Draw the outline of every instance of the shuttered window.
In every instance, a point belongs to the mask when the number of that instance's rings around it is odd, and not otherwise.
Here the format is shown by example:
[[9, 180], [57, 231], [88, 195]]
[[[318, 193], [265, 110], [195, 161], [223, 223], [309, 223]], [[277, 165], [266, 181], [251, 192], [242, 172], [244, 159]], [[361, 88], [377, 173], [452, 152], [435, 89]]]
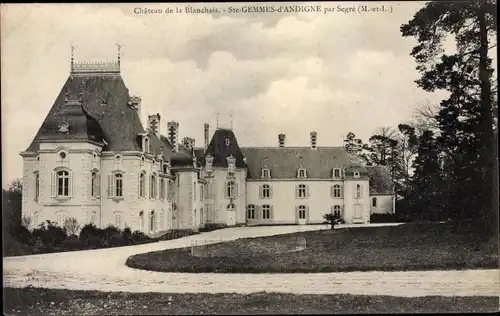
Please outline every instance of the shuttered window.
[[247, 219], [254, 219], [256, 218], [255, 209], [255, 205], [248, 205], [247, 208]]

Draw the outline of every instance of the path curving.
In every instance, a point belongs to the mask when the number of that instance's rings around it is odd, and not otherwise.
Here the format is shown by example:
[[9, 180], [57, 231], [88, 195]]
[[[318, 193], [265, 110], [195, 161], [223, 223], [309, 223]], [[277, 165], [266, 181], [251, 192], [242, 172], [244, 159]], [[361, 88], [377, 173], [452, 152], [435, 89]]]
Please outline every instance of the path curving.
[[[58, 289], [111, 291], [133, 292], [226, 293], [230, 292], [243, 294], [263, 291], [302, 294], [345, 294], [411, 296], [439, 295], [444, 296], [500, 296], [500, 270], [470, 270], [383, 272], [379, 271], [363, 272], [329, 273], [258, 274], [175, 273], [167, 273], [148, 271], [130, 268], [124, 264], [129, 255], [174, 248], [189, 247], [192, 241], [203, 239], [214, 241], [225, 241], [249, 237], [258, 237], [290, 233], [299, 231], [325, 229], [323, 226], [269, 226], [267, 227], [241, 227], [224, 229], [174, 240], [142, 245], [113, 248], [4, 258], [4, 287], [24, 287], [28, 286]], [[352, 225], [339, 225], [339, 227], [349, 227]]]

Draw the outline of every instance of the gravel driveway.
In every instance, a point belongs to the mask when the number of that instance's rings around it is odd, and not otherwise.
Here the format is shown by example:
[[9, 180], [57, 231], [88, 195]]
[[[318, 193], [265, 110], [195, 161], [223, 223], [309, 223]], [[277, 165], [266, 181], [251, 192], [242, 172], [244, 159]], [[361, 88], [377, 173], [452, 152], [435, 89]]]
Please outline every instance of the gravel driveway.
[[[247, 293], [264, 291], [303, 294], [348, 294], [414, 296], [440, 295], [445, 296], [498, 296], [500, 292], [500, 272], [496, 270], [433, 271], [385, 272], [376, 271], [370, 272], [274, 274], [161, 273], [134, 269], [125, 266], [125, 261], [130, 255], [153, 251], [191, 246], [191, 242], [202, 239], [224, 241], [248, 237], [257, 237], [289, 233], [300, 231], [324, 229], [328, 226], [281, 226], [229, 228], [173, 240], [134, 246], [4, 258], [4, 287], [24, 287], [28, 286], [61, 289], [137, 292], [186, 292], [197, 293], [202, 292], [213, 293], [224, 292]], [[349, 227], [354, 225], [339, 225], [339, 227]]]

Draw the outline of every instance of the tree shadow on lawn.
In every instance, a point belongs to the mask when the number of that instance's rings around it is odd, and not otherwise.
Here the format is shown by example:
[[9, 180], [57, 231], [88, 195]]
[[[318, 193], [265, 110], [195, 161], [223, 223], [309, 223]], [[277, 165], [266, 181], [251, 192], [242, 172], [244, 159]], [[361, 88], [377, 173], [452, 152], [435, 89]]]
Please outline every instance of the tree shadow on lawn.
[[[347, 228], [335, 230], [311, 231], [257, 238], [248, 238], [222, 243], [204, 246], [203, 256], [193, 256], [190, 248], [173, 249], [140, 254], [129, 257], [126, 263], [129, 267], [162, 272], [188, 272], [195, 273], [208, 272], [231, 273], [291, 273], [373, 271], [411, 271], [461, 269], [498, 268], [498, 242], [495, 238], [488, 241], [469, 235], [456, 234], [448, 225], [429, 224], [410, 224], [398, 226]], [[272, 250], [290, 247], [298, 238], [305, 238], [308, 243], [305, 250], [293, 252], [281, 252]], [[267, 252], [261, 249], [270, 249]]]

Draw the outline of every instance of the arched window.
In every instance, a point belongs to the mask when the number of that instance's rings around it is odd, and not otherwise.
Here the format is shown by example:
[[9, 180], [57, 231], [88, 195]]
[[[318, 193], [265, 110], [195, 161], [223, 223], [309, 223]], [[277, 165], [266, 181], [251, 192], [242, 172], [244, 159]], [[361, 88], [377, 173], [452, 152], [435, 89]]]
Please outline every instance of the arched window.
[[154, 210], [152, 212], [151, 210], [150, 219], [150, 227], [149, 227], [151, 232], [154, 232], [156, 228], [156, 214]]
[[140, 230], [145, 231], [144, 222], [145, 224], [144, 219], [144, 211], [141, 211], [139, 214], [139, 220]]
[[333, 186], [333, 197], [336, 198], [340, 198], [341, 196], [341, 189], [340, 184], [339, 186], [338, 184]]
[[356, 198], [359, 198], [357, 199], [361, 198], [361, 185], [357, 184], [356, 187]]
[[266, 168], [264, 169], [262, 169], [262, 178], [270, 178], [270, 170]]
[[155, 198], [157, 197], [156, 190], [156, 185], [157, 187], [156, 180], [156, 174], [152, 174], [150, 178], [150, 198], [154, 199]]
[[35, 201], [38, 201], [40, 193], [40, 179], [39, 174], [37, 171], [35, 174], [35, 198], [34, 196]]
[[335, 168], [334, 170], [333, 168], [333, 177], [336, 178], [340, 178], [340, 170], [339, 168]]
[[145, 153], [149, 153], [150, 151], [149, 139], [146, 137], [145, 136], [144, 143], [144, 151]]
[[377, 207], [377, 198], [373, 198], [372, 201], [372, 207]]
[[158, 226], [159, 230], [160, 230], [164, 229], [165, 215], [165, 213], [163, 209], [160, 211], [160, 215], [159, 228]]
[[99, 173], [97, 170], [93, 170], [91, 174], [91, 196], [94, 197], [99, 197], [100, 195], [100, 182]]
[[247, 219], [255, 219], [255, 205], [251, 204], [247, 206]]
[[139, 197], [144, 198], [145, 196], [145, 179], [146, 177], [145, 172], [141, 172], [139, 176]]
[[165, 192], [166, 190], [165, 185], [165, 181], [162, 177], [160, 180], [160, 199], [165, 199]]
[[57, 196], [61, 196], [65, 197], [69, 196], [69, 184], [70, 182], [69, 173], [70, 172], [63, 170], [56, 172], [57, 186]]

